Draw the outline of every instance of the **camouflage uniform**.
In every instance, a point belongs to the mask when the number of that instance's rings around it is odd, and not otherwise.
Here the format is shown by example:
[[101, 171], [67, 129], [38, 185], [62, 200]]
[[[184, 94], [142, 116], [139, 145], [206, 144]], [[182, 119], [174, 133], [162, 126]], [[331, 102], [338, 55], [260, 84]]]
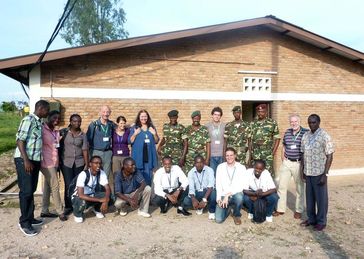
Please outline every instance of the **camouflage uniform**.
[[279, 130], [276, 121], [270, 118], [266, 118], [263, 120], [254, 120], [251, 124], [251, 131], [252, 153], [252, 160], [260, 159], [265, 160], [266, 164], [266, 169], [270, 171], [274, 176], [273, 167], [273, 149], [275, 140], [280, 138], [279, 134]]
[[166, 156], [170, 156], [172, 159], [172, 164], [174, 165], [178, 165], [178, 164], [183, 152], [183, 140], [183, 136], [185, 129], [184, 125], [178, 124], [174, 126], [168, 123], [167, 123], [163, 125], [163, 136], [165, 140], [165, 144], [163, 146], [161, 150], [162, 157]]
[[206, 151], [206, 143], [210, 142], [209, 132], [207, 128], [208, 127], [206, 127], [202, 125], [196, 130], [193, 129], [192, 125], [190, 125], [186, 128], [184, 136], [183, 134], [183, 139], [186, 138], [188, 139], [188, 151], [186, 157], [186, 161], [184, 170], [186, 174], [194, 167], [194, 159], [197, 154], [201, 155], [206, 159], [207, 152]]
[[236, 160], [242, 164], [246, 165], [246, 153], [248, 149], [248, 139], [250, 138], [251, 134], [250, 124], [249, 123], [242, 120], [238, 121], [234, 120], [234, 121], [228, 123], [225, 128], [224, 137], [226, 140], [227, 147], [231, 147], [235, 149], [237, 153], [237, 157]]

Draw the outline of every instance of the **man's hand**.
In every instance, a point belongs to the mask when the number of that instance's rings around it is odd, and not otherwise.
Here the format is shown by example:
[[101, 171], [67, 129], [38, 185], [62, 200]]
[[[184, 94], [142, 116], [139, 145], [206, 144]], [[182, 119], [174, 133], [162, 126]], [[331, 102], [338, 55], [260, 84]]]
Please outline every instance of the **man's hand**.
[[106, 214], [108, 211], [108, 202], [103, 202], [100, 208], [101, 212], [104, 214]]
[[25, 170], [27, 174], [31, 174], [32, 170], [33, 172], [34, 166], [30, 161], [31, 160], [25, 159], [24, 160], [24, 164]]
[[192, 203], [193, 207], [195, 210], [199, 208], [199, 204], [198, 200], [194, 197], [192, 197]]
[[319, 182], [318, 185], [322, 186], [326, 184], [327, 182], [327, 177], [325, 173], [323, 174], [322, 174]]
[[168, 199], [172, 204], [176, 204], [177, 202], [177, 200], [175, 196], [170, 194], [167, 194], [166, 196]]
[[263, 191], [262, 193], [262, 189], [258, 189], [256, 192], [257, 198], [258, 198], [262, 197]]
[[228, 202], [229, 197], [227, 196], [226, 195], [221, 203], [221, 207], [223, 208], [227, 208], [228, 206], [229, 200]]
[[135, 195], [132, 197], [131, 197], [129, 201], [130, 205], [133, 209], [137, 209], [138, 207], [138, 201]]
[[200, 209], [204, 209], [206, 206], [208, 204], [203, 201], [200, 201], [199, 204], [198, 208]]

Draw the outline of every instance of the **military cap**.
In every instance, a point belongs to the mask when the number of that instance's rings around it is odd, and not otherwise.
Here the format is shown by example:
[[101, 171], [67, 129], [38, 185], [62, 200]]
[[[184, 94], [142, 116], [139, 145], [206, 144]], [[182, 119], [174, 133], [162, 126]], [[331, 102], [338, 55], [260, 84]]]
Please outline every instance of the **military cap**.
[[234, 106], [232, 110], [232, 112], [241, 112], [241, 107], [239, 106]]
[[257, 107], [256, 105], [256, 110], [263, 110], [267, 109], [267, 104], [263, 103], [261, 105], [260, 103]]
[[178, 116], [178, 112], [179, 113], [177, 110], [173, 110], [169, 111], [167, 115], [169, 116], [167, 117], [173, 117]]
[[192, 111], [191, 118], [192, 118], [196, 116], [201, 116], [200, 110], [199, 112], [198, 110], [193, 112]]

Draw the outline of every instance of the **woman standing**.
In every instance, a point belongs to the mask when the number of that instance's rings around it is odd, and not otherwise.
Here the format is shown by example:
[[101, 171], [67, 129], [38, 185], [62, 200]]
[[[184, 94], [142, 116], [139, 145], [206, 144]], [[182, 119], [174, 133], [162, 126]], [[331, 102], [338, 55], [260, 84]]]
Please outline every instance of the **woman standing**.
[[153, 169], [157, 167], [158, 165], [156, 146], [159, 140], [156, 130], [152, 122], [151, 118], [149, 114], [146, 110], [141, 110], [138, 114], [135, 121], [135, 125], [131, 128], [129, 138], [129, 142], [132, 147], [132, 158], [135, 160], [137, 169], [141, 172], [147, 184], [151, 187], [152, 175]]
[[[59, 130], [56, 129], [60, 121], [60, 113], [57, 111], [51, 111], [48, 116], [48, 122], [43, 126], [42, 135], [42, 139], [43, 143], [42, 148], [42, 152], [41, 171], [44, 176], [43, 189], [42, 209], [40, 216], [43, 217], [49, 217], [54, 218], [62, 214], [62, 204], [60, 196], [59, 187], [59, 181], [57, 173], [59, 165], [58, 150], [59, 145], [60, 141], [60, 137]], [[53, 201], [57, 214], [50, 213], [49, 209], [50, 201], [50, 196], [52, 192]]]
[[112, 139], [112, 149], [113, 153], [112, 164], [112, 170], [115, 176], [115, 173], [121, 171], [122, 163], [123, 165], [123, 160], [130, 155], [129, 149], [128, 144], [129, 146], [128, 137], [129, 137], [130, 129], [126, 127], [126, 118], [123, 116], [119, 116], [116, 120], [117, 126], [116, 130], [113, 132]]
[[70, 123], [68, 127], [61, 130], [61, 137], [62, 135], [60, 152], [61, 158], [61, 165], [65, 188], [64, 196], [65, 204], [65, 208], [63, 213], [60, 217], [61, 220], [67, 220], [67, 216], [72, 212], [72, 206], [71, 197], [68, 197], [68, 192], [69, 186], [73, 178], [77, 176], [79, 173], [88, 168], [89, 161], [88, 144], [86, 134], [81, 130], [81, 126], [82, 120], [80, 115], [76, 114], [72, 114], [70, 117]]

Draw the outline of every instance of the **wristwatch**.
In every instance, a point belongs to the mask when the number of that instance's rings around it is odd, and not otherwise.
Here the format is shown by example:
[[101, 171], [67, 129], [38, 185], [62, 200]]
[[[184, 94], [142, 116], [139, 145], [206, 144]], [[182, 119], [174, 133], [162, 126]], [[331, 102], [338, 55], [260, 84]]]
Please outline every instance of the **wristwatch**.
[[205, 198], [203, 198], [202, 201], [206, 203], [207, 203], [207, 199]]

